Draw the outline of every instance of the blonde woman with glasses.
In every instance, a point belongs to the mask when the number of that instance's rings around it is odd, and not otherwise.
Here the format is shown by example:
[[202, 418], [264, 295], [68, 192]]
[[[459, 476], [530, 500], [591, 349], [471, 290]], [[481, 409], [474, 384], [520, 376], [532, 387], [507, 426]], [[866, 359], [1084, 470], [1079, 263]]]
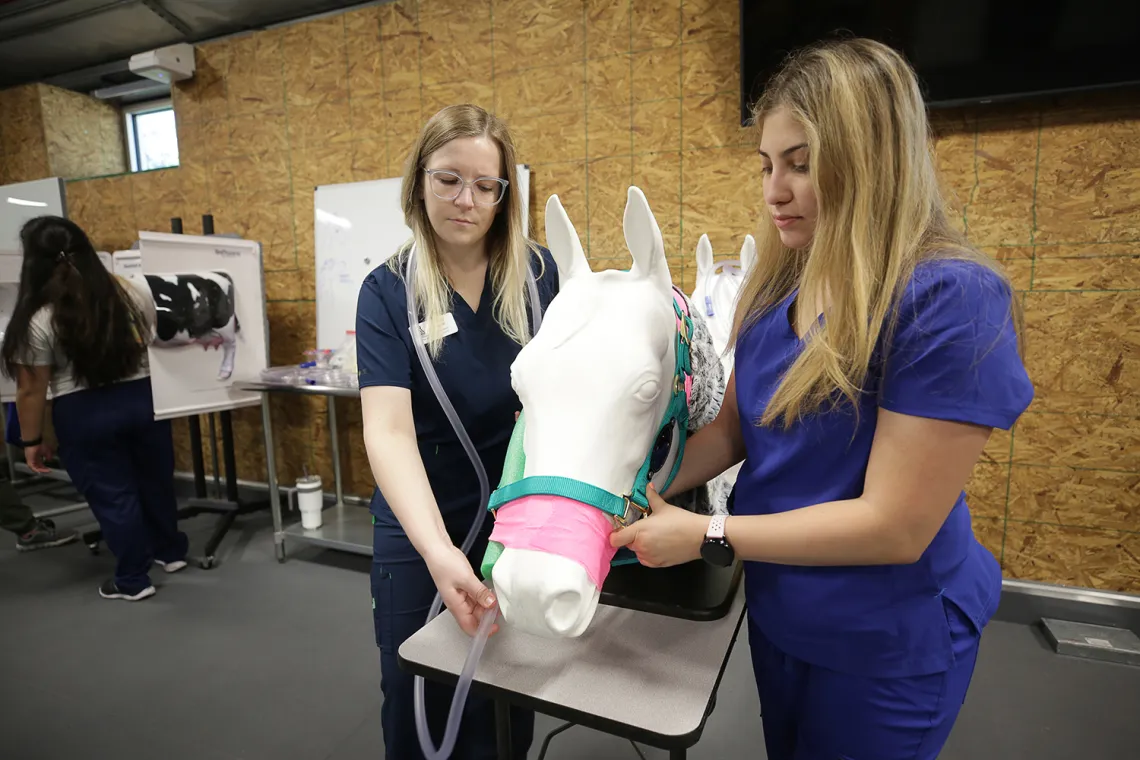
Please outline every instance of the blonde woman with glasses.
[[[374, 526], [374, 556], [371, 578], [376, 642], [381, 651], [382, 721], [387, 758], [421, 758], [414, 717], [413, 676], [398, 667], [398, 646], [423, 625], [436, 591], [463, 629], [472, 635], [493, 599], [472, 568], [484, 554], [493, 521], [487, 519], [467, 556], [460, 547], [482, 506], [476, 473], [429, 383], [414, 347], [407, 293], [412, 288], [424, 351], [479, 455], [490, 484], [499, 482], [513, 425], [521, 404], [511, 386], [510, 364], [534, 332], [526, 270], [532, 271], [542, 312], [558, 290], [558, 272], [550, 253], [525, 237], [514, 144], [504, 123], [472, 104], [446, 107], [427, 121], [409, 159], [402, 184], [402, 207], [414, 238], [365, 279], [358, 298], [356, 334], [365, 444], [377, 487], [370, 503]], [[473, 694], [468, 697], [454, 758], [495, 757], [494, 712], [491, 701]], [[453, 690], [430, 682], [425, 684], [426, 711], [434, 742], [441, 738]], [[514, 709], [511, 718], [515, 757], [526, 757], [533, 735], [533, 713]], [[414, 267], [408, 265], [414, 242]]]
[[825, 43], [795, 54], [768, 84], [756, 110], [766, 213], [757, 235], [758, 259], [741, 292], [734, 330], [735, 367], [719, 417], [691, 439], [671, 490], [681, 492], [743, 461], [728, 518], [701, 518], [651, 496], [652, 515], [613, 535], [612, 544], [631, 546], [646, 565], [667, 566], [702, 557], [715, 564], [744, 560], [750, 643], [769, 760], [933, 760], [946, 742], [970, 684], [983, 628], [998, 607], [1002, 583], [998, 561], [976, 540], [963, 490], [994, 428], [1009, 429], [1035, 394], [1020, 356], [1018, 304], [1006, 275], [952, 228], [939, 191], [923, 102], [915, 75], [899, 53], [875, 41], [852, 39]]

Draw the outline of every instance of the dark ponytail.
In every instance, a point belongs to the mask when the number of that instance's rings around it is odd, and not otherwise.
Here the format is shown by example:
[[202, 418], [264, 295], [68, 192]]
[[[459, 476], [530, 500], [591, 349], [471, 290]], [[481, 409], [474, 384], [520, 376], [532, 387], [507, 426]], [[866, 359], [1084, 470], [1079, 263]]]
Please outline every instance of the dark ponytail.
[[55, 339], [70, 363], [72, 374], [78, 384], [93, 388], [116, 382], [137, 373], [141, 367], [146, 348], [138, 337], [144, 333], [141, 313], [134, 301], [102, 263], [85, 233], [73, 222], [59, 217], [45, 216], [29, 220], [21, 230], [23, 261], [17, 301], [0, 350], [3, 374], [14, 379], [17, 366], [24, 363], [28, 348], [29, 326], [34, 315], [45, 306], [52, 307], [52, 326]]

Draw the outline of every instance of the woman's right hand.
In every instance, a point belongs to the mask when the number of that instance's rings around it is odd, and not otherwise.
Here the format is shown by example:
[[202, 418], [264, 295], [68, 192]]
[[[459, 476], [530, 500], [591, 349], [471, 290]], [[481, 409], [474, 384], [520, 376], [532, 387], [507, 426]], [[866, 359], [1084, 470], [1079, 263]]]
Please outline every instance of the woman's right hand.
[[[458, 547], [450, 544], [425, 558], [429, 571], [446, 607], [455, 618], [462, 630], [470, 636], [475, 635], [484, 614], [496, 614], [494, 594], [476, 577], [467, 558]], [[492, 626], [491, 635], [498, 630], [498, 623]]]

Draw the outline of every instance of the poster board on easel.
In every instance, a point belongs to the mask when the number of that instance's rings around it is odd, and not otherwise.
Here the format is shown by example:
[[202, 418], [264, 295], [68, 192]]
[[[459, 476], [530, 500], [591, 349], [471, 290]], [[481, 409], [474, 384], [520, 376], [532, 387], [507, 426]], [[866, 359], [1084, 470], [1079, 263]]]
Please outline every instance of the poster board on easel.
[[[0, 341], [1, 343], [16, 304], [22, 263], [22, 256], [19, 250], [0, 249]], [[16, 382], [0, 372], [0, 402], [7, 403], [14, 402], [16, 397]]]
[[[0, 186], [0, 339], [6, 330], [15, 304], [22, 262], [20, 231], [26, 222], [37, 217], [47, 215], [66, 217], [67, 211], [64, 179], [57, 177]], [[0, 401], [6, 403], [15, 401], [16, 383], [0, 373]]]
[[20, 231], [26, 222], [37, 217], [47, 215], [67, 217], [64, 180], [57, 177], [49, 178], [0, 186], [0, 249], [11, 251], [20, 251]]
[[[268, 330], [260, 243], [236, 238], [149, 232], [140, 232], [141, 273], [126, 274], [132, 281], [145, 283], [155, 303], [158, 326], [156, 340], [148, 349], [156, 420], [230, 410], [260, 404], [260, 393], [237, 389], [239, 381], [258, 381], [269, 360]], [[192, 321], [188, 314], [209, 314], [211, 322]]]
[[112, 253], [112, 270], [115, 274], [123, 276], [128, 276], [142, 273], [142, 262], [140, 250], [126, 250], [116, 251]]
[[[314, 231], [316, 280], [317, 348], [334, 350], [340, 347], [348, 331], [355, 330], [356, 308], [360, 287], [369, 273], [388, 259], [413, 234], [405, 222], [400, 200], [402, 177], [318, 186], [314, 191], [315, 225]], [[517, 164], [516, 175], [522, 206], [524, 235], [529, 234], [528, 226], [530, 187], [529, 165]]]

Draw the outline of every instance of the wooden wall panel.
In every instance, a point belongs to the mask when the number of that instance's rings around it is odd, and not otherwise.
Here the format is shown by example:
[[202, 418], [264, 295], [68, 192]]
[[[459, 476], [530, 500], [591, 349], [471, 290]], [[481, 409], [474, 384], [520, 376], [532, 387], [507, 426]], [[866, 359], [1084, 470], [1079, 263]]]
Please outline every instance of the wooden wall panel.
[[1140, 554], [1140, 533], [1079, 528], [1046, 523], [1010, 522], [1006, 529], [1003, 553], [1003, 570], [1007, 577], [1108, 590], [1135, 591], [1140, 588], [1140, 564], [1135, 560]]
[[632, 41], [630, 4], [610, 0], [586, 0], [586, 23], [587, 27], [586, 54], [589, 59], [601, 58], [630, 52]]
[[494, 73], [491, 8], [491, 0], [471, 0], [456, 7], [426, 3], [422, 4], [420, 20], [420, 72], [422, 84], [427, 85], [465, 81], [491, 83]]
[[[549, 0], [495, 0], [493, 14], [496, 76], [501, 72], [532, 67], [540, 62], [547, 65], [563, 64], [568, 66], [581, 63], [585, 55], [585, 6], [580, 0], [553, 2]], [[455, 0], [444, 0], [440, 2], [423, 2], [420, 6], [444, 6], [452, 9], [466, 4]]]
[[39, 91], [51, 174], [69, 179], [117, 174], [126, 171], [128, 166], [125, 150], [124, 129], [121, 112], [114, 106], [83, 94], [47, 85], [39, 85]]
[[34, 180], [51, 176], [51, 172], [38, 85], [25, 85], [0, 91], [0, 183], [7, 184]]
[[1027, 115], [1015, 119], [980, 123], [973, 151], [975, 170], [974, 185], [966, 207], [965, 218], [969, 237], [975, 244], [1001, 246], [1031, 244], [1033, 232], [1033, 197], [1038, 128], [1036, 115]]
[[[658, 218], [674, 277], [686, 289], [693, 288], [695, 242], [707, 232], [719, 257], [734, 257], [765, 214], [754, 133], [739, 125], [736, 7], [718, 0], [424, 0], [392, 3], [198, 47], [195, 80], [174, 87], [183, 166], [147, 177], [69, 183], [70, 202], [102, 248], [132, 241], [137, 224], [154, 225], [181, 213], [196, 231], [198, 214], [214, 212], [220, 230], [255, 234], [265, 244], [272, 354], [275, 363], [296, 362], [313, 341], [315, 309], [312, 190], [317, 184], [398, 176], [423, 121], [448, 102], [472, 99], [509, 120], [522, 161], [532, 165], [531, 230], [544, 241], [542, 209], [551, 193], [560, 195], [596, 269], [630, 265], [619, 226], [628, 182], [643, 188]], [[1139, 385], [1137, 295], [1140, 285], [1140, 106], [1106, 96], [1077, 108], [1022, 106], [937, 113], [935, 151], [955, 224], [1008, 269], [1026, 315], [1025, 354], [1038, 396], [1013, 432], [995, 431], [966, 490], [973, 505], [975, 532], [1012, 577], [1140, 592], [1140, 405], [1130, 392]], [[280, 475], [286, 481], [306, 468], [332, 480], [324, 403], [275, 399]], [[357, 406], [341, 403], [340, 441], [348, 491], [366, 497], [372, 488]], [[242, 478], [264, 477], [259, 417], [254, 409], [237, 420]], [[185, 425], [176, 426], [180, 466], [188, 467]], [[0, 135], [13, 123], [5, 108]]]
[[[1090, 114], [1044, 113], [1042, 120], [1036, 201], [1038, 233], [1035, 240], [1042, 243], [1136, 240], [1140, 238], [1140, 130], [1140, 105], [1132, 103], [1124, 107]], [[1073, 116], [1091, 117], [1074, 120]]]
[[[66, 189], [69, 217], [84, 229], [98, 250], [111, 251], [127, 249], [137, 240], [139, 227], [136, 220], [136, 208], [131, 175], [121, 175], [113, 177], [67, 182]], [[164, 228], [169, 231], [169, 222]]]
[[677, 0], [634, 0], [630, 3], [631, 13], [631, 42], [634, 50], [678, 45], [680, 41], [681, 2]]

